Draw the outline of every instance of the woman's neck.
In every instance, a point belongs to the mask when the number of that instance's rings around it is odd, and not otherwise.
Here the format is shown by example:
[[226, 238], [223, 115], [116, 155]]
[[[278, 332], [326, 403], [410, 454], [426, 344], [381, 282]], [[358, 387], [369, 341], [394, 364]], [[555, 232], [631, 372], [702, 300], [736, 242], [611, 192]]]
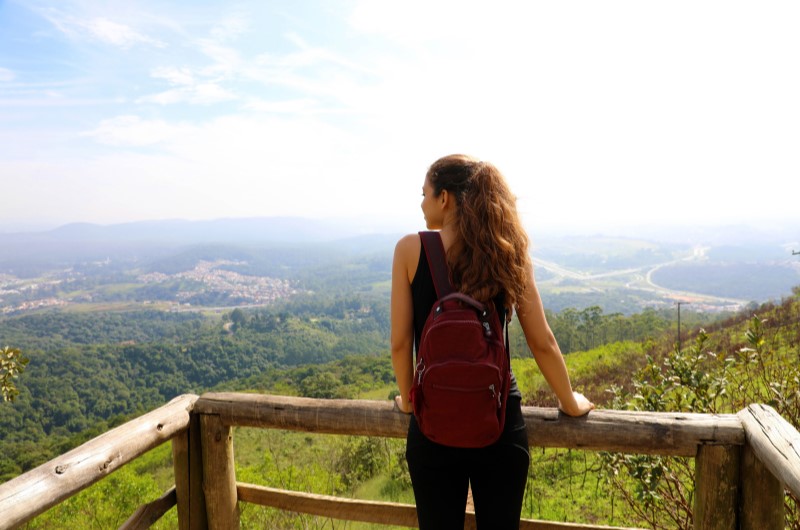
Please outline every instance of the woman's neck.
[[455, 241], [458, 235], [458, 231], [456, 223], [454, 219], [445, 219], [442, 226], [440, 230], [440, 234], [442, 239], [443, 244], [446, 250], [450, 248]]

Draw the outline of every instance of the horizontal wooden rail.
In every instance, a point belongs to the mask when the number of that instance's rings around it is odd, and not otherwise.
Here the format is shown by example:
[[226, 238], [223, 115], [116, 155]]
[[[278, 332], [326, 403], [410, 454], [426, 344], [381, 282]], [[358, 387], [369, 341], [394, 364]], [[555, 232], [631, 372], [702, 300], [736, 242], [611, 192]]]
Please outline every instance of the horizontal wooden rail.
[[261, 394], [223, 393], [204, 393], [195, 404], [194, 413], [219, 415], [222, 424], [230, 426], [247, 426], [335, 434], [365, 435], [400, 438], [407, 435], [409, 416], [398, 412], [393, 412], [392, 405], [389, 401], [378, 401], [335, 399], [319, 399]]
[[[531, 446], [568, 448], [631, 453], [695, 457], [699, 445], [744, 445], [745, 437], [741, 421], [735, 414], [654, 413], [650, 412], [598, 410], [580, 418], [572, 418], [554, 409], [531, 407], [522, 407]], [[401, 438], [407, 435], [409, 416], [394, 410], [391, 401], [331, 400], [256, 394], [226, 393], [205, 393], [197, 400], [194, 411], [198, 413], [218, 415], [224, 425], [283, 429], [335, 434], [365, 435]]]
[[[301, 513], [343, 520], [416, 528], [418, 524], [415, 506], [406, 504], [351, 499], [332, 496], [290, 491], [243, 483], [237, 483], [237, 494], [240, 501]], [[626, 528], [528, 520], [522, 519], [520, 523], [519, 530], [637, 530]], [[474, 512], [466, 512], [465, 530], [477, 529]]]
[[417, 527], [417, 515], [415, 506], [403, 504], [342, 498], [332, 496], [290, 491], [243, 483], [237, 483], [237, 493], [239, 501], [249, 502], [255, 504], [292, 512], [333, 518], [337, 519], [379, 524], [413, 527]]
[[118, 530], [147, 530], [173, 507], [177, 504], [177, 499], [176, 488], [173, 486], [158, 499], [139, 507]]
[[[391, 401], [327, 400], [257, 394], [210, 393], [200, 396], [184, 395], [153, 411], [120, 426], [0, 486], [0, 528], [16, 528], [160, 444], [173, 438], [177, 487], [166, 492], [161, 498], [140, 507], [122, 527], [128, 529], [147, 527], [178, 503], [181, 528], [237, 527], [239, 501], [339, 519], [416, 527], [416, 513], [413, 505], [349, 499], [280, 490], [235, 482], [230, 427], [247, 426], [333, 434], [405, 437], [410, 417], [395, 410]], [[722, 510], [741, 515], [739, 528], [749, 530], [783, 528], [783, 486], [800, 498], [800, 433], [767, 405], [752, 405], [737, 414], [721, 415], [598, 410], [580, 418], [571, 418], [554, 409], [522, 407], [531, 446], [693, 457], [697, 457], [697, 498], [695, 523], [704, 528], [721, 521]], [[522, 520], [520, 528], [531, 530], [608, 530], [613, 527]], [[467, 528], [474, 528], [474, 514], [467, 514]], [[731, 471], [729, 478], [721, 478], [723, 470]]]
[[795, 497], [800, 498], [800, 433], [773, 409], [766, 405], [755, 404], [749, 406], [738, 414], [744, 426], [748, 443], [756, 456], [772, 474], [776, 477], [793, 493]]
[[191, 409], [198, 396], [186, 394], [178, 397], [163, 406], [115, 428], [34, 469], [0, 485], [0, 524], [5, 528], [13, 528], [20, 525], [98, 481], [120, 467], [171, 438], [188, 427]]
[[745, 437], [741, 423], [735, 414], [703, 414], [660, 412], [596, 410], [581, 418], [572, 418], [554, 409], [522, 407], [529, 435], [529, 442], [532, 446], [606, 451], [639, 454], [694, 457], [700, 445], [744, 445]]

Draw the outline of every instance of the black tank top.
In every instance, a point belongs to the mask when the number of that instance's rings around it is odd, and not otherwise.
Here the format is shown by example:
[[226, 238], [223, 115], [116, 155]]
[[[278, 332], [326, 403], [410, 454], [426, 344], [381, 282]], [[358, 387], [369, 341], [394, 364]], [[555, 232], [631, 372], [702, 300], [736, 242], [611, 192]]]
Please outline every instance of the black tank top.
[[[423, 328], [430, 312], [437, 299], [436, 292], [424, 245], [421, 245], [419, 261], [411, 286], [413, 305], [414, 342], [415, 352], [418, 350]], [[507, 325], [506, 320], [505, 294], [501, 292], [493, 300], [494, 305], [497, 309], [500, 320], [503, 325]], [[512, 372], [510, 394], [522, 398], [521, 393], [518, 388], [515, 377]]]

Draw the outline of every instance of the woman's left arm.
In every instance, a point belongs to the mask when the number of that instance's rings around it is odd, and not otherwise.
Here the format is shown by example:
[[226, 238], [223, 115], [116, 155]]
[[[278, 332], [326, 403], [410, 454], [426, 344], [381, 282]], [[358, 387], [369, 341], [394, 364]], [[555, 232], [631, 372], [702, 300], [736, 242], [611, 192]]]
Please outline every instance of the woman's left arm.
[[594, 404], [581, 394], [573, 391], [565, 361], [552, 331], [547, 322], [542, 302], [536, 285], [532, 267], [528, 271], [528, 286], [517, 307], [517, 315], [528, 345], [543, 376], [559, 400], [559, 408], [569, 415], [578, 416], [585, 414], [594, 409]]

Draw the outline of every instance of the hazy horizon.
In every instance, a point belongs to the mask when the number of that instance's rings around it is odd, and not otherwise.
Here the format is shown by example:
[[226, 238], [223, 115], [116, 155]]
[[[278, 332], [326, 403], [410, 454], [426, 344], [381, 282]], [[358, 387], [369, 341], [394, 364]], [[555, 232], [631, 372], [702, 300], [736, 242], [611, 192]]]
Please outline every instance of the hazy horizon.
[[[655, 223], [633, 223], [603, 226], [588, 224], [584, 226], [564, 225], [525, 225], [535, 247], [537, 241], [567, 237], [604, 237], [639, 238], [665, 242], [670, 241], [697, 244], [711, 242], [730, 244], [748, 244], [756, 243], [781, 244], [795, 250], [800, 250], [800, 220], [778, 223], [771, 221], [749, 222], [711, 223], [706, 224], [684, 223], [661, 224]], [[182, 223], [242, 223], [277, 220], [281, 219], [302, 222], [323, 227], [332, 232], [341, 231], [343, 238], [364, 235], [387, 235], [409, 233], [426, 229], [420, 214], [418, 221], [411, 217], [390, 219], [373, 216], [348, 216], [306, 217], [290, 216], [228, 217], [201, 219], [146, 219], [116, 223], [90, 223], [77, 221], [60, 224], [25, 224], [0, 226], [0, 236], [46, 233], [68, 227], [87, 225], [94, 227], [111, 228], [123, 226]]]

